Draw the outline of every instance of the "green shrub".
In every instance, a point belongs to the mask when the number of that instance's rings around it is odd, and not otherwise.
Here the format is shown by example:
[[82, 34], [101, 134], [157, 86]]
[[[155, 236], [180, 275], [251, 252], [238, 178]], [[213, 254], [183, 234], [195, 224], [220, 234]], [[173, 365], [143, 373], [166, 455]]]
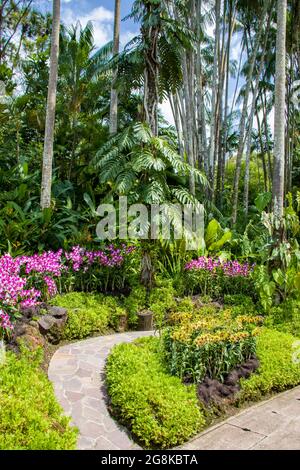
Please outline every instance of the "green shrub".
[[257, 355], [260, 361], [260, 366], [257, 373], [253, 374], [248, 380], [241, 380], [241, 392], [239, 396], [239, 401], [254, 400], [260, 399], [264, 395], [274, 392], [280, 392], [300, 384], [300, 364], [293, 361], [293, 356], [296, 352], [293, 345], [297, 339], [289, 334], [280, 332], [265, 328], [263, 328], [261, 333], [258, 338], [257, 345]]
[[143, 286], [135, 286], [131, 291], [128, 297], [124, 298], [124, 307], [126, 308], [128, 315], [128, 324], [132, 327], [136, 326], [138, 318], [137, 313], [142, 310], [143, 310], [146, 304], [146, 299], [147, 295], [146, 290]]
[[167, 314], [170, 310], [176, 306], [176, 301], [174, 300], [175, 292], [171, 282], [166, 283], [159, 285], [151, 290], [149, 301], [149, 309], [153, 312], [154, 316], [154, 322], [157, 328], [161, 328], [163, 325]]
[[30, 353], [24, 351], [20, 357], [8, 351], [5, 363], [0, 366], [0, 450], [61, 450], [76, 449], [77, 430], [69, 426], [69, 418], [62, 415], [62, 410], [56, 401], [52, 386], [45, 375], [39, 367], [39, 363], [41, 359], [41, 351]]
[[271, 308], [270, 312], [266, 318], [266, 326], [281, 331], [289, 333], [295, 336], [300, 336], [300, 303], [295, 300], [288, 300], [277, 306]]
[[161, 360], [160, 343], [157, 338], [146, 338], [130, 344], [122, 344], [115, 347], [108, 358], [106, 370], [106, 381], [113, 410], [122, 423], [126, 425], [132, 433], [146, 448], [150, 447], [167, 448], [184, 442], [203, 427], [205, 420], [198, 406], [194, 386], [185, 387], [177, 377], [171, 377], [167, 372]]
[[94, 333], [106, 334], [111, 329], [117, 329], [120, 316], [126, 315], [125, 309], [121, 307], [120, 303], [117, 298], [100, 294], [79, 293], [75, 292], [55, 297], [51, 302], [55, 305], [60, 306], [68, 309], [68, 318], [64, 332], [64, 338], [69, 340], [76, 339], [82, 339]]
[[227, 305], [240, 306], [251, 307], [251, 309], [254, 305], [252, 298], [250, 296], [243, 294], [230, 294], [232, 295], [226, 294], [228, 295], [224, 295], [224, 303]]

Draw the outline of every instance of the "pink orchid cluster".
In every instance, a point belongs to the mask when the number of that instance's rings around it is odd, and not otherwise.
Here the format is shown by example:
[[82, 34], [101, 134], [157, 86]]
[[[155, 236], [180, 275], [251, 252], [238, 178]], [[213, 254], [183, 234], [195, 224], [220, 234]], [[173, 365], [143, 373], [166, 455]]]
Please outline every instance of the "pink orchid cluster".
[[242, 264], [235, 260], [233, 261], [222, 262], [221, 260], [203, 256], [188, 262], [185, 267], [186, 270], [198, 270], [202, 269], [211, 272], [215, 272], [218, 268], [222, 270], [225, 275], [229, 277], [235, 277], [237, 276], [248, 277], [253, 268], [254, 267], [246, 263]]
[[[55, 280], [65, 274], [81, 271], [85, 272], [93, 265], [99, 265], [105, 267], [120, 267], [125, 260], [125, 256], [133, 251], [135, 247], [123, 245], [119, 248], [111, 245], [102, 250], [94, 251], [89, 251], [79, 246], [74, 246], [69, 253], [59, 249], [57, 252], [50, 251], [30, 256], [20, 256], [15, 258], [8, 254], [3, 255], [0, 259], [0, 311], [10, 319], [9, 312], [13, 314], [19, 306], [28, 308], [36, 305], [40, 302], [48, 297], [53, 297], [57, 292], [57, 286]], [[4, 325], [8, 325], [7, 321], [1, 320], [0, 325], [0, 332], [4, 330]], [[46, 294], [44, 299], [43, 293]]]
[[13, 330], [13, 326], [10, 320], [10, 319], [9, 315], [2, 310], [0, 308], [0, 338], [1, 336], [1, 331], [7, 332], [11, 332]]
[[121, 248], [118, 248], [113, 245], [109, 245], [105, 250], [93, 251], [89, 251], [82, 247], [78, 246], [74, 246], [70, 252], [65, 254], [66, 260], [70, 261], [72, 265], [73, 271], [78, 271], [82, 269], [87, 272], [90, 266], [96, 262], [102, 266], [107, 267], [116, 267], [120, 266], [124, 262], [125, 256], [133, 251], [134, 247], [130, 246], [128, 247], [124, 244], [122, 244]]

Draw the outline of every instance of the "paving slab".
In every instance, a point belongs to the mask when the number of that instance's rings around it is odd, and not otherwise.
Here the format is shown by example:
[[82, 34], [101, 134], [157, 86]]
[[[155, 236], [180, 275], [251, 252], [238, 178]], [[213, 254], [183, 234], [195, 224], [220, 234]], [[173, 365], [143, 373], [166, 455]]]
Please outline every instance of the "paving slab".
[[[63, 346], [56, 351], [50, 362], [48, 373], [50, 379], [53, 383], [56, 396], [66, 415], [72, 417], [72, 423], [79, 428], [78, 449], [111, 450], [128, 450], [140, 448], [131, 438], [126, 429], [118, 424], [110, 415], [106, 405], [107, 401], [105, 393], [104, 378], [105, 361], [112, 347], [117, 344], [132, 341], [139, 337], [153, 335], [153, 332], [129, 332], [92, 338]], [[269, 450], [279, 449], [290, 450], [300, 450], [300, 386], [278, 395], [271, 399], [253, 406], [226, 420], [210, 428], [179, 448], [185, 450], [248, 450], [252, 449]]]
[[253, 406], [226, 420], [208, 429], [199, 435], [187, 444], [180, 447], [180, 449], [198, 450], [295, 450], [300, 450], [300, 386], [278, 395], [270, 399]]

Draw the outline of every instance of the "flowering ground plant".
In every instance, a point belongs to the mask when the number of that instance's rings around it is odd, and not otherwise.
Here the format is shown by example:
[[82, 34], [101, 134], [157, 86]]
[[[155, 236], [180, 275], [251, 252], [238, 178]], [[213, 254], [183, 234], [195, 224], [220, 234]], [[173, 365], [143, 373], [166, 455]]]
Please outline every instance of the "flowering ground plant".
[[259, 331], [258, 325], [262, 323], [261, 316], [242, 315], [234, 317], [231, 308], [220, 311], [210, 306], [183, 312], [175, 312], [169, 317], [170, 325], [163, 333], [164, 348], [170, 372], [174, 375], [197, 382], [201, 382], [205, 376], [222, 381], [225, 375], [237, 365], [241, 364], [254, 355], [256, 350], [256, 336]]
[[202, 256], [185, 264], [184, 276], [185, 293], [192, 294], [208, 295], [214, 298], [223, 298], [225, 295], [239, 293], [251, 294], [254, 290], [251, 274], [254, 266], [247, 263], [241, 263], [236, 260], [230, 261], [223, 261], [218, 258], [216, 259], [209, 257]]
[[13, 330], [13, 325], [10, 319], [9, 315], [2, 310], [0, 310], [0, 340], [1, 340], [8, 335], [9, 337]]

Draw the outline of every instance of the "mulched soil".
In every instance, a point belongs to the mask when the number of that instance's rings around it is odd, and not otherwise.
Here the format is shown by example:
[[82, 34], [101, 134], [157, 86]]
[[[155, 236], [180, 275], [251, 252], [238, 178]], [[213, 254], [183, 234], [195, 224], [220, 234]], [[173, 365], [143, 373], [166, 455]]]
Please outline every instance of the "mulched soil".
[[259, 366], [259, 362], [257, 358], [253, 357], [241, 365], [232, 370], [225, 378], [223, 383], [217, 380], [207, 377], [197, 386], [197, 393], [199, 400], [205, 403], [205, 405], [212, 405], [221, 406], [225, 401], [229, 404], [240, 389], [239, 382], [241, 378], [249, 378], [251, 374], [257, 370]]

